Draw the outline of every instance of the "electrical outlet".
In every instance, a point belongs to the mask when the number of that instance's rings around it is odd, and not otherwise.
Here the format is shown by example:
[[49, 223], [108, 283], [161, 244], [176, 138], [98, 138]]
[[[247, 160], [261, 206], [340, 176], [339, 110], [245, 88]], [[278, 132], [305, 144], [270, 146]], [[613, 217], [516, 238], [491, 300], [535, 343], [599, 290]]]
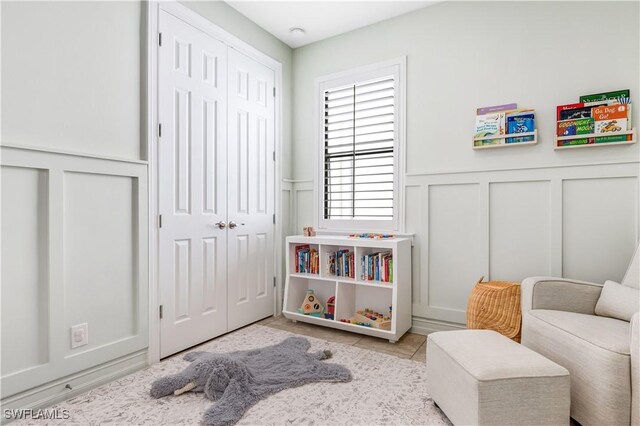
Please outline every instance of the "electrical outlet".
[[88, 343], [88, 323], [85, 323], [77, 325], [71, 327], [71, 349], [75, 348], [89, 344]]

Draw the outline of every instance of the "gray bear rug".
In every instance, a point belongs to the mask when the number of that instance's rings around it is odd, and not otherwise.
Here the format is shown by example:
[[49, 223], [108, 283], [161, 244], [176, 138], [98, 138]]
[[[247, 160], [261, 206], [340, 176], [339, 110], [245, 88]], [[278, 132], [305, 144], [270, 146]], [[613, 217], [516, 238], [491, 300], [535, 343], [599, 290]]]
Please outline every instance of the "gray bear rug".
[[289, 337], [278, 344], [258, 349], [220, 354], [201, 352], [189, 353], [183, 358], [191, 363], [182, 372], [164, 377], [153, 382], [150, 393], [155, 398], [181, 394], [185, 392], [201, 392], [214, 403], [204, 414], [204, 423], [210, 425], [232, 425], [239, 421], [246, 411], [262, 399], [285, 389], [319, 381], [348, 382], [352, 379], [351, 372], [342, 365], [320, 362], [331, 357], [331, 351], [307, 352], [311, 345], [307, 339], [300, 337]]

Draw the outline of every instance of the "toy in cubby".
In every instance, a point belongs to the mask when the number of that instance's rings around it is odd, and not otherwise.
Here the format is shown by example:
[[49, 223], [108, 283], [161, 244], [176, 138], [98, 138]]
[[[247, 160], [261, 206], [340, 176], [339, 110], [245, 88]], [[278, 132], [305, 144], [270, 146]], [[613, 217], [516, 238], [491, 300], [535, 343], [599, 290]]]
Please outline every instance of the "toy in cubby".
[[298, 310], [299, 313], [311, 316], [322, 318], [324, 311], [324, 307], [320, 301], [314, 293], [315, 290], [309, 289], [301, 306]]
[[373, 328], [390, 331], [391, 329], [392, 307], [389, 307], [389, 316], [384, 316], [383, 314], [376, 312], [369, 308], [357, 311], [352, 317], [351, 319], [340, 319], [340, 322], [343, 322]]
[[324, 313], [324, 317], [327, 319], [333, 320], [334, 319], [335, 311], [335, 296], [331, 296], [327, 301], [327, 312]]

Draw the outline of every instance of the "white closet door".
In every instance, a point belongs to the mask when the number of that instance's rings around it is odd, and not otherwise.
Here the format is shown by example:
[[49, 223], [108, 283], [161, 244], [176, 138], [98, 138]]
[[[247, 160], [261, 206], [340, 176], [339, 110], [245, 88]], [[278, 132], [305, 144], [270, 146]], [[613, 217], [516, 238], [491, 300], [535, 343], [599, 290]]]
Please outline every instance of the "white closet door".
[[228, 134], [228, 156], [229, 160], [228, 189], [228, 216], [230, 223], [235, 222], [237, 226], [229, 229], [228, 239], [228, 310], [228, 325], [231, 330], [274, 314], [274, 226], [273, 222], [274, 206], [274, 162], [273, 158], [275, 134], [274, 83], [274, 71], [233, 49], [229, 49]]
[[159, 270], [160, 302], [163, 307], [163, 318], [161, 322], [161, 356], [164, 357], [227, 332], [227, 229], [221, 229], [213, 224], [226, 221], [227, 157], [226, 147], [227, 49], [225, 45], [182, 21], [161, 10], [159, 24], [162, 35], [162, 45], [159, 49], [159, 121], [163, 127], [159, 141], [159, 211], [162, 221], [159, 233]]

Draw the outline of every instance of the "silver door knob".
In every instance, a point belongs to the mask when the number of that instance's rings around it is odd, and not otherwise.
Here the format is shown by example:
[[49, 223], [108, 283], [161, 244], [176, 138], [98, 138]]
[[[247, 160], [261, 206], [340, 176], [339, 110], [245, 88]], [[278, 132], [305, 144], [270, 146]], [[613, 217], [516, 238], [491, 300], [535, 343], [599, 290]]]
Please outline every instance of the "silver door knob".
[[216, 226], [220, 229], [224, 229], [226, 227], [226, 223], [223, 221], [221, 221], [214, 224], [214, 226]]
[[229, 227], [230, 229], [234, 229], [237, 225], [234, 221], [230, 221], [229, 223]]

